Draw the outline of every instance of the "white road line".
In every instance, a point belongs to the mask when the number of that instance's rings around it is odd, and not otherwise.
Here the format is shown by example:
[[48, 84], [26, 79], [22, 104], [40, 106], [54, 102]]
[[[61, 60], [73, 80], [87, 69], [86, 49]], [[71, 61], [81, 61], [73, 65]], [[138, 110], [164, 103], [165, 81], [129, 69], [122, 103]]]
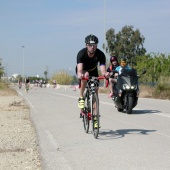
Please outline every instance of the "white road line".
[[[74, 96], [68, 95], [67, 95], [59, 93], [55, 93], [56, 95], [59, 95], [71, 98], [77, 99], [79, 98]], [[154, 115], [163, 116], [164, 117], [168, 117], [169, 119], [170, 115], [170, 114], [162, 113], [154, 113]], [[114, 108], [114, 103], [110, 103], [106, 102], [100, 100], [100, 103], [106, 105], [113, 106]], [[134, 109], [141, 110], [143, 109], [136, 108]], [[54, 94], [54, 93], [53, 93], [53, 94]]]
[[[60, 149], [58, 144], [54, 138], [50, 131], [46, 130], [45, 131], [45, 132], [49, 141], [53, 147], [54, 147], [56, 151]], [[64, 166], [64, 169], [71, 170], [72, 170], [72, 169], [69, 165], [68, 161], [64, 158], [65, 157], [61, 155], [60, 159], [61, 159], [62, 163], [62, 166]], [[61, 154], [61, 152], [59, 153]]]
[[55, 150], [59, 150], [59, 146], [53, 137], [51, 133], [47, 130], [45, 130], [45, 132], [51, 144], [54, 148]]
[[35, 108], [34, 107], [32, 104], [21, 92], [17, 91], [29, 104], [31, 108]]
[[66, 97], [78, 99], [78, 97], [67, 95], [59, 93], [52, 93], [52, 94], [64, 96]]

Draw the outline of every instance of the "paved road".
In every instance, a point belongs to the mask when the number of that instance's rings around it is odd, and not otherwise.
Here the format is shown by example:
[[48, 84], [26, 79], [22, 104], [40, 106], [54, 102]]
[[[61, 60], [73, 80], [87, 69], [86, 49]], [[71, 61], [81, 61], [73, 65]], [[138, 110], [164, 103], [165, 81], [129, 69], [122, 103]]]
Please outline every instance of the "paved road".
[[170, 101], [149, 99], [140, 98], [138, 104], [134, 110], [132, 115], [117, 112], [111, 100], [105, 95], [100, 95], [101, 126], [100, 131], [99, 138], [95, 140], [92, 134], [86, 134], [83, 129], [82, 119], [79, 118], [79, 110], [77, 106], [78, 91], [75, 91], [71, 88], [66, 89], [62, 88], [57, 90], [50, 87], [46, 88], [31, 89], [28, 94], [22, 89], [18, 92], [26, 99], [30, 106], [31, 110], [31, 115], [36, 128], [38, 137], [43, 164], [45, 170], [161, 170], [170, 170]]

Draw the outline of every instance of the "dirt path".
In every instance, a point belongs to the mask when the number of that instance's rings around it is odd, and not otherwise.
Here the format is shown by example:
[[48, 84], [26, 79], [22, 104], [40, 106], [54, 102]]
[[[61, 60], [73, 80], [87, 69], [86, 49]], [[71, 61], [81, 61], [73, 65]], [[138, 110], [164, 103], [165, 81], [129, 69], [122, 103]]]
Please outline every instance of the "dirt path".
[[38, 151], [38, 144], [36, 140], [36, 133], [30, 118], [29, 109], [26, 103], [22, 98], [23, 97], [18, 96], [16, 92], [12, 90], [8, 90], [8, 92], [4, 91], [0, 91], [0, 169], [7, 170], [40, 170], [42, 169], [41, 164], [40, 157]]

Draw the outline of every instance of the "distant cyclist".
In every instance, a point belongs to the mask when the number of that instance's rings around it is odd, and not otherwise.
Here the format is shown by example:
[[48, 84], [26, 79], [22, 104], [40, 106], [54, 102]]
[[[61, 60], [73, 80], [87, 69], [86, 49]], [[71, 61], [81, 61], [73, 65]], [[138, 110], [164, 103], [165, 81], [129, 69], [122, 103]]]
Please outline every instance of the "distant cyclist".
[[[106, 62], [106, 58], [103, 52], [97, 48], [98, 42], [98, 38], [94, 35], [91, 34], [86, 37], [85, 40], [86, 47], [80, 50], [77, 55], [77, 63], [76, 72], [79, 79], [81, 79], [84, 77], [94, 76], [97, 77], [99, 76], [98, 71], [98, 63], [99, 65], [102, 76], [109, 77], [109, 72], [106, 72], [106, 68], [105, 64]], [[86, 85], [87, 81], [85, 80], [81, 80], [80, 94], [78, 101], [78, 107], [81, 109], [85, 108], [84, 107], [84, 100], [83, 95]]]
[[114, 75], [114, 70], [115, 70], [117, 66], [119, 66], [118, 60], [116, 56], [115, 55], [110, 57], [110, 61], [111, 65], [107, 68], [107, 70], [111, 75], [109, 79], [109, 83], [110, 91], [109, 97], [112, 97], [114, 95], [113, 90], [113, 86], [116, 82], [116, 79]]
[[22, 85], [22, 80], [20, 79], [19, 78], [18, 83], [19, 89], [21, 89]]
[[30, 80], [28, 76], [25, 80], [25, 86], [27, 92], [29, 90]]
[[56, 88], [56, 84], [57, 84], [56, 80], [53, 80], [53, 88]]

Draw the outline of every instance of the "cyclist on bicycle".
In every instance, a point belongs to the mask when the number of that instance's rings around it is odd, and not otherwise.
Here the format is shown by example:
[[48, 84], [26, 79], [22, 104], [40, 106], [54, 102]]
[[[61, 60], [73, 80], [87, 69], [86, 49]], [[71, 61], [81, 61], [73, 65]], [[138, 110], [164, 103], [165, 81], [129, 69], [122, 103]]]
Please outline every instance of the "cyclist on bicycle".
[[25, 80], [25, 82], [26, 92], [29, 88], [29, 86], [30, 80], [28, 76]]
[[78, 101], [78, 107], [81, 109], [85, 108], [84, 107], [84, 100], [83, 95], [86, 85], [87, 81], [85, 80], [81, 80], [82, 78], [92, 76], [97, 77], [99, 76], [98, 71], [98, 67], [97, 69], [98, 63], [99, 63], [102, 76], [109, 77], [109, 72], [106, 71], [106, 65], [105, 67], [106, 58], [103, 52], [97, 48], [98, 40], [98, 38], [94, 35], [90, 34], [92, 35], [88, 35], [85, 39], [86, 48], [81, 49], [78, 53], [77, 56], [77, 61], [76, 74], [81, 81], [80, 94]]
[[53, 88], [56, 88], [56, 84], [57, 84], [56, 80], [53, 80]]
[[119, 66], [118, 60], [116, 56], [114, 55], [110, 57], [110, 61], [111, 65], [107, 68], [107, 73], [108, 71], [111, 75], [109, 79], [109, 83], [110, 91], [109, 97], [112, 97], [114, 95], [113, 90], [113, 86], [116, 82], [116, 79], [114, 74], [114, 70], [115, 70], [117, 66]]
[[22, 80], [20, 79], [19, 78], [18, 83], [19, 89], [21, 89], [22, 85]]
[[30, 82], [30, 80], [28, 76], [25, 80], [25, 84], [29, 84]]

